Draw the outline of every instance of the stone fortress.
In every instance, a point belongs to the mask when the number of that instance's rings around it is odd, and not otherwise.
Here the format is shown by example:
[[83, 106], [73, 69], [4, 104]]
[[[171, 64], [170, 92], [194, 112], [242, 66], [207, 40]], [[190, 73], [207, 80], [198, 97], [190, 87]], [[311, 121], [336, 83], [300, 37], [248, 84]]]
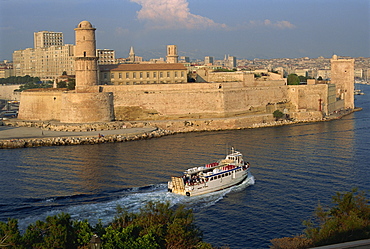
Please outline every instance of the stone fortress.
[[[87, 21], [82, 21], [75, 29], [76, 48], [75, 57], [76, 87], [74, 91], [67, 91], [63, 89], [46, 89], [30, 90], [22, 92], [18, 119], [22, 120], [45, 121], [55, 121], [65, 123], [86, 123], [120, 121], [144, 121], [200, 119], [216, 120], [222, 118], [242, 117], [244, 121], [249, 120], [253, 123], [262, 123], [274, 120], [272, 113], [277, 109], [297, 120], [320, 120], [324, 117], [341, 110], [347, 109], [354, 110], [354, 59], [339, 59], [334, 55], [331, 61], [332, 79], [330, 83], [321, 83], [315, 80], [308, 80], [307, 85], [287, 85], [286, 80], [280, 74], [270, 73], [259, 78], [255, 78], [254, 74], [243, 72], [214, 72], [206, 70], [198, 70], [196, 76], [196, 82], [192, 83], [151, 84], [111, 85], [99, 85], [99, 76], [96, 53], [95, 28]], [[178, 63], [177, 47], [170, 44], [167, 48], [167, 63], [174, 63], [182, 69], [183, 65]], [[114, 71], [107, 69], [109, 74], [113, 76]]]

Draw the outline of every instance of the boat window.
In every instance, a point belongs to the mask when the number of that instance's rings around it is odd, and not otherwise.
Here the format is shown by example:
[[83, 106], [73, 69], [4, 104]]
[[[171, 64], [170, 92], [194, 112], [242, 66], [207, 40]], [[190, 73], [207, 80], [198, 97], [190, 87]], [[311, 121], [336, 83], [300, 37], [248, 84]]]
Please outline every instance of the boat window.
[[211, 182], [213, 179], [213, 177], [211, 177], [210, 180]]
[[218, 175], [218, 178], [221, 178], [221, 175]]

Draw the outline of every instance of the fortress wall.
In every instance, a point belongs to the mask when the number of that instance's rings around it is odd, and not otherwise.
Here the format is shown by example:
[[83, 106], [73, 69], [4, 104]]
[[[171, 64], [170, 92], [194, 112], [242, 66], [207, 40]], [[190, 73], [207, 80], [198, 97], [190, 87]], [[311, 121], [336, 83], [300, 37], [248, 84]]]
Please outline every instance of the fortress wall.
[[281, 87], [253, 87], [237, 89], [231, 90], [225, 93], [224, 100], [225, 98], [225, 112], [229, 113], [238, 112], [266, 112], [266, 106], [270, 103], [276, 103], [284, 101], [289, 101], [289, 96], [287, 92], [288, 88], [285, 86]]
[[233, 117], [225, 119], [211, 119], [213, 118], [205, 119], [194, 119], [178, 120], [158, 121], [152, 121], [148, 123], [151, 125], [157, 127], [161, 129], [174, 131], [178, 132], [201, 131], [227, 130], [230, 129], [240, 129], [260, 127], [269, 126], [269, 124], [274, 124], [275, 120], [272, 114], [263, 114], [259, 115], [255, 115], [238, 117]]
[[15, 95], [14, 90], [16, 89], [20, 89], [18, 88], [22, 85], [2, 85], [4, 86], [0, 86], [0, 99], [11, 100], [19, 100], [20, 96], [20, 95], [16, 93]]
[[328, 100], [328, 85], [324, 84], [319, 84], [317, 85], [308, 85], [290, 86], [290, 89], [295, 89], [295, 94], [296, 94], [295, 98], [292, 98], [292, 100], [295, 99], [298, 109], [302, 109], [310, 111], [319, 111], [320, 107], [319, 106], [320, 104], [319, 99], [321, 99], [321, 104], [322, 104], [321, 108], [322, 112], [327, 110]]
[[101, 85], [102, 91], [105, 92], [112, 92], [135, 91], [148, 91], [152, 92], [171, 91], [187, 91], [191, 90], [195, 91], [202, 90], [210, 90], [217, 89], [224, 88], [228, 88], [243, 87], [243, 83], [239, 82], [229, 82], [225, 83], [192, 83], [170, 84], [156, 84], [134, 85]]
[[307, 121], [322, 120], [322, 112], [318, 111], [311, 111], [305, 112], [307, 111], [303, 111], [301, 112], [295, 112], [290, 114], [290, 117], [297, 120], [303, 121]]
[[25, 91], [21, 93], [19, 112], [18, 118], [25, 120], [59, 120], [60, 118], [61, 103], [62, 97], [61, 99], [62, 91], [48, 91], [44, 92], [40, 91], [31, 91], [29, 92]]
[[[208, 82], [244, 82], [244, 78], [246, 74], [247, 73], [241, 72], [212, 72], [208, 73]], [[254, 78], [254, 74], [249, 74], [252, 75]]]
[[344, 107], [344, 103], [342, 100], [340, 105], [336, 98], [336, 86], [333, 84], [328, 84], [328, 89], [327, 104], [328, 102], [327, 108], [325, 113], [327, 114], [331, 114], [335, 112], [337, 110], [339, 110]]
[[156, 115], [160, 117], [167, 116], [182, 116], [206, 114], [223, 115], [223, 110], [222, 91], [217, 90], [187, 91], [181, 91], [176, 90], [172, 91], [162, 91], [158, 92], [144, 91], [134, 91], [114, 92], [114, 104], [116, 119], [121, 120], [134, 119], [151, 119], [149, 115]]
[[108, 122], [113, 120], [113, 93], [74, 93], [64, 93], [62, 96], [62, 101], [61, 116], [60, 121], [67, 123], [78, 123], [101, 122]]
[[187, 117], [191, 116], [196, 117], [221, 117], [230, 116], [235, 114], [262, 113], [266, 113], [266, 105], [270, 103], [276, 103], [284, 101], [289, 101], [288, 86], [276, 87], [240, 87], [243, 83], [237, 82], [232, 83], [209, 83], [179, 84], [165, 85], [167, 84], [153, 85], [106, 86], [102, 86], [103, 91], [112, 91], [114, 94], [114, 107], [117, 120], [130, 120], [155, 119], [154, 116], [164, 118], [165, 116], [180, 117]]
[[263, 79], [258, 79], [250, 82], [246, 82], [246, 86], [251, 87], [276, 87], [283, 86], [287, 85], [285, 80], [284, 79], [274, 80], [269, 80], [265, 78]]

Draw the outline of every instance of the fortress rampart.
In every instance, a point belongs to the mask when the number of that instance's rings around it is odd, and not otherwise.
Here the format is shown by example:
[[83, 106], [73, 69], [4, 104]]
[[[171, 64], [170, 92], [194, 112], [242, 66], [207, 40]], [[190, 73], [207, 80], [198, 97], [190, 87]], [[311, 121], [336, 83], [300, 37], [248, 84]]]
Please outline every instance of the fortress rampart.
[[294, 118], [301, 119], [306, 119], [306, 112], [313, 112], [320, 111], [321, 115], [329, 113], [344, 107], [343, 102], [338, 102], [333, 96], [335, 92], [335, 85], [325, 84], [288, 86], [288, 85], [245, 87], [243, 82], [226, 82], [222, 83], [199, 83], [140, 85], [122, 85], [92, 86], [92, 92], [78, 93], [58, 91], [44, 92], [23, 92], [19, 119], [30, 120], [56, 120], [67, 123], [106, 122], [113, 120], [155, 120], [197, 118], [219, 118], [246, 115], [271, 114], [278, 109]]
[[242, 87], [242, 83], [238, 82], [229, 82], [227, 83], [200, 83], [148, 85], [142, 86], [138, 85], [120, 86], [106, 86], [102, 87], [103, 91], [114, 92], [114, 107], [116, 120], [149, 120], [179, 118], [191, 117], [195, 118], [210, 117], [227, 117], [235, 115], [263, 113], [266, 113], [266, 106], [270, 103], [277, 103], [282, 101], [289, 102], [288, 86], [276, 87]]
[[61, 98], [63, 91], [61, 90], [57, 91], [26, 91], [22, 92], [20, 100], [21, 106], [20, 104], [18, 118], [25, 120], [60, 120], [62, 97]]
[[62, 105], [60, 119], [58, 119], [62, 122], [80, 123], [91, 122], [110, 122], [113, 118], [113, 97], [112, 93], [64, 93], [62, 96]]

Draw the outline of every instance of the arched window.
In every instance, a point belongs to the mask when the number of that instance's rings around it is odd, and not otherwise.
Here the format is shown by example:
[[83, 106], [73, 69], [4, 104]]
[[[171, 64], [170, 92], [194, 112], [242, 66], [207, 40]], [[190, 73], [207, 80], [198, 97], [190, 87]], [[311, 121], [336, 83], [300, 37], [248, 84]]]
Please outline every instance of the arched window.
[[86, 57], [86, 51], [84, 51], [84, 57]]

